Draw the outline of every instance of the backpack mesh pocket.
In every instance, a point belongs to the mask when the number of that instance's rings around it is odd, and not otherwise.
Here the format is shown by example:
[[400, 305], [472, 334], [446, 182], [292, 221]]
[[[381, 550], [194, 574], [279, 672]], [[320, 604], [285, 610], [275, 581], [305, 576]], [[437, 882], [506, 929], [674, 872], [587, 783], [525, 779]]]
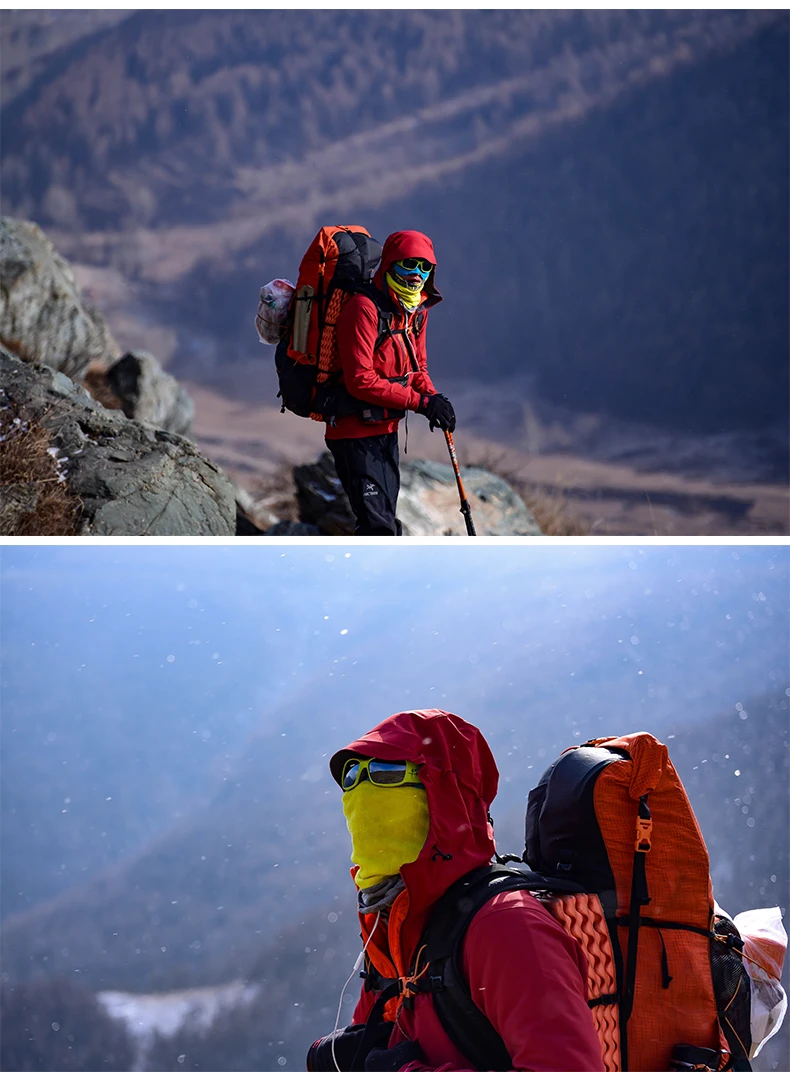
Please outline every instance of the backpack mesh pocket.
[[748, 1058], [751, 1047], [751, 1001], [750, 980], [740, 952], [742, 944], [737, 927], [729, 918], [716, 916], [713, 929], [719, 940], [711, 941], [711, 971], [720, 1022], [734, 1059]]

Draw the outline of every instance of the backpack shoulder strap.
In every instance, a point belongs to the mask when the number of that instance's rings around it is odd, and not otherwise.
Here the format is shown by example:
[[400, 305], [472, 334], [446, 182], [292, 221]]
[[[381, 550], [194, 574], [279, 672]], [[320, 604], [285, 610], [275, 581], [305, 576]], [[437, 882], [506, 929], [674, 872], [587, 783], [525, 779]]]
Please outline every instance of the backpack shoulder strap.
[[553, 885], [553, 880], [534, 875], [527, 875], [499, 864], [493, 864], [469, 873], [453, 885], [435, 905], [420, 942], [428, 969], [420, 980], [419, 989], [431, 993], [438, 1018], [450, 1039], [477, 1070], [508, 1070], [512, 1068], [512, 1060], [501, 1038], [472, 999], [468, 983], [463, 974], [460, 955], [463, 938], [474, 916], [484, 904], [499, 893], [517, 889], [545, 889]]
[[392, 323], [394, 312], [390, 298], [379, 289], [375, 284], [371, 282], [359, 288], [357, 292], [365, 295], [375, 306], [378, 318], [377, 337], [374, 346], [374, 352], [378, 350], [387, 338], [393, 336]]
[[[385, 341], [397, 334], [403, 335], [408, 339], [409, 333], [417, 339], [425, 326], [426, 312], [421, 309], [416, 312], [408, 332], [401, 328], [393, 331], [392, 322], [395, 312], [390, 296], [381, 291], [373, 282], [357, 286], [354, 292], [363, 294], [372, 301], [377, 311], [378, 319], [377, 337], [374, 346], [374, 351], [378, 350]], [[415, 364], [414, 372], [416, 370], [416, 359], [411, 355]]]

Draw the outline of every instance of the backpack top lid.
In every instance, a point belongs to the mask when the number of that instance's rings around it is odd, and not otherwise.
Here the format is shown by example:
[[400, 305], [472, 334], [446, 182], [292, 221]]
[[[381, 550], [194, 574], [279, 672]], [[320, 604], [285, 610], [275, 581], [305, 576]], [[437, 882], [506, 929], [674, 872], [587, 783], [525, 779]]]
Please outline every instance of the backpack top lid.
[[593, 796], [598, 777], [608, 765], [629, 759], [627, 753], [602, 747], [585, 745], [565, 751], [550, 765], [535, 788], [529, 792], [526, 819], [524, 860], [533, 871], [543, 875], [581, 882], [587, 891], [600, 893], [614, 889], [615, 885], [604, 842], [596, 818]]
[[[645, 794], [652, 817], [652, 849], [647, 854], [648, 879], [655, 877], [659, 883], [644, 914], [678, 919], [707, 929], [713, 904], [708, 855], [702, 835], [682, 783], [669, 758], [666, 746], [645, 731], [625, 736], [597, 739], [563, 753], [544, 775], [539, 785], [528, 795], [525, 860], [534, 870], [579, 882], [591, 893], [617, 889], [620, 910], [627, 909], [630, 893], [636, 819], [640, 798]], [[672, 897], [665, 901], [658, 893], [662, 876], [677, 875]]]
[[297, 290], [306, 284], [314, 287], [317, 293], [321, 279], [325, 293], [331, 281], [341, 286], [370, 284], [381, 259], [382, 251], [381, 244], [371, 237], [366, 229], [357, 225], [343, 226], [329, 226], [321, 228], [308, 248], [299, 267]]

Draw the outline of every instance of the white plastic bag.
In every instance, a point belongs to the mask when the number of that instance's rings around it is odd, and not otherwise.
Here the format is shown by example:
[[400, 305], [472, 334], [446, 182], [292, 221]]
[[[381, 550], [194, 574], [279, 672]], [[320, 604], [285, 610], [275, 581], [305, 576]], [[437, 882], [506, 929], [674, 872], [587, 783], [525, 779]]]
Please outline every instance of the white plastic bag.
[[289, 309], [295, 286], [287, 279], [274, 279], [261, 288], [259, 304], [255, 320], [256, 329], [261, 342], [272, 345], [279, 343], [288, 323]]
[[764, 1045], [781, 1027], [788, 1004], [787, 996], [780, 982], [785, 954], [787, 949], [788, 937], [782, 922], [780, 908], [775, 907], [742, 912], [735, 916], [734, 922], [744, 942], [744, 963], [751, 982], [751, 1032], [752, 1046], [748, 1057], [756, 1057]]

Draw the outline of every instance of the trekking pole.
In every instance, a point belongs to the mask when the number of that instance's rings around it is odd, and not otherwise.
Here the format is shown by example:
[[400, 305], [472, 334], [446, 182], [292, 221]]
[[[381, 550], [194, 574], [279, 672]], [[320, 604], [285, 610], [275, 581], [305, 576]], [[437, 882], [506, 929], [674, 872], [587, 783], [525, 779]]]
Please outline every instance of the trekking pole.
[[461, 476], [456, 454], [452, 435], [450, 431], [445, 430], [445, 436], [452, 465], [455, 475], [461, 504], [460, 511], [464, 516], [466, 526], [467, 534], [471, 536], [477, 536], [472, 518], [470, 505], [466, 496]]

